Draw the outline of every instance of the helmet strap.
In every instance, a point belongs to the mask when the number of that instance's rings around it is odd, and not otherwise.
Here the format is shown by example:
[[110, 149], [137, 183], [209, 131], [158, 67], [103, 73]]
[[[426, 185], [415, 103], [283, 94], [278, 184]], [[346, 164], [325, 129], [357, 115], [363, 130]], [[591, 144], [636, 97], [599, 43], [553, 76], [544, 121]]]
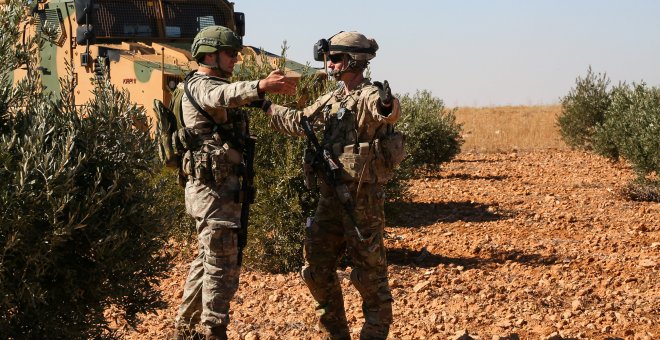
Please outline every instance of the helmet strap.
[[217, 63], [214, 65], [206, 64], [202, 62], [199, 62], [198, 64], [203, 67], [211, 69], [215, 71], [219, 71], [220, 69]]
[[221, 50], [219, 50], [214, 53], [212, 53], [216, 56], [215, 63], [213, 64], [206, 64], [202, 62], [198, 62], [199, 65], [212, 70], [219, 73], [221, 78], [227, 78], [231, 77], [232, 73], [227, 72], [223, 71], [220, 67], [220, 61], [221, 57], [220, 54]]
[[[334, 68], [330, 74], [335, 80], [340, 80], [341, 76], [349, 69], [348, 65], [344, 66], [339, 70], [335, 69]], [[348, 57], [350, 60], [350, 56], [346, 55], [344, 56]], [[344, 65], [345, 65], [345, 63], [341, 63]]]
[[232, 76], [232, 72], [226, 72], [219, 67], [221, 58], [220, 52], [221, 54], [221, 50], [218, 50], [216, 53], [216, 60], [217, 70], [220, 74], [221, 78], [229, 78]]
[[[215, 71], [219, 71], [220, 70], [218, 60], [219, 60], [219, 56], [217, 51], [214, 53], [205, 54], [201, 61], [198, 62], [199, 65], [210, 69]], [[216, 55], [216, 59], [214, 64], [210, 64], [204, 63], [204, 61], [208, 55]]]
[[367, 66], [368, 62], [363, 65], [360, 65], [360, 63], [354, 59], [348, 54], [345, 54], [348, 61], [345, 65], [341, 70], [334, 70], [331, 75], [332, 76], [338, 81], [345, 72], [350, 72], [352, 71], [356, 73], [363, 73], [366, 68], [366, 64]]

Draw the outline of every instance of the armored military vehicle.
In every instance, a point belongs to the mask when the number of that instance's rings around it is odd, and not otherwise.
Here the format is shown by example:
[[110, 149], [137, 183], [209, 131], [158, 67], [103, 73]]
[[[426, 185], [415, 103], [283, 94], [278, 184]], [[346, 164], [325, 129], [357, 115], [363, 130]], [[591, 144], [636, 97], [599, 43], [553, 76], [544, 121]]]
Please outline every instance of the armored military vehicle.
[[[92, 78], [102, 75], [103, 64], [109, 71], [110, 82], [129, 91], [132, 101], [145, 107], [149, 115], [153, 115], [153, 99], [159, 99], [168, 105], [172, 91], [189, 70], [195, 70], [197, 66], [189, 51], [193, 38], [201, 28], [212, 25], [222, 25], [234, 30], [240, 37], [245, 35], [245, 17], [243, 13], [235, 12], [233, 3], [225, 0], [32, 0], [32, 15], [24, 29], [24, 34], [32, 34], [49, 31], [49, 39], [40, 51], [39, 60], [44, 89], [57, 95], [60, 89], [59, 78], [66, 75], [66, 63], [70, 64], [73, 70], [75, 104], [84, 104], [92, 95]], [[241, 56], [259, 54], [264, 52], [252, 47], [245, 47]], [[289, 68], [301, 70], [304, 66], [290, 61]], [[264, 53], [271, 60], [278, 56], [268, 53]], [[21, 78], [21, 71], [16, 69], [15, 78]]]

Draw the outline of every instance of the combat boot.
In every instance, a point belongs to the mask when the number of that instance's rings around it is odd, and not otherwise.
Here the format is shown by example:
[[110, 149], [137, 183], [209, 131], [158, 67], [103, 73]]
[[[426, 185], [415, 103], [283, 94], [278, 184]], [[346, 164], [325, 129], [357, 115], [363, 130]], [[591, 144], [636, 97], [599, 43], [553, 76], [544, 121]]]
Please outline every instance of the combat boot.
[[227, 326], [225, 325], [220, 325], [211, 328], [207, 330], [206, 336], [206, 340], [226, 340], [228, 339], [227, 334]]

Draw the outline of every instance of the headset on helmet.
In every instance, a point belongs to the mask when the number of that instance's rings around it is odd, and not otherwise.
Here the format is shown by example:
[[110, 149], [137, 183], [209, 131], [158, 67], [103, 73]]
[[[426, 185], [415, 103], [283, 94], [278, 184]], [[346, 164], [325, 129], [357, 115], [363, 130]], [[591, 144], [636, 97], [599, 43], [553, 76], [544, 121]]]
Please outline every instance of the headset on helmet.
[[223, 26], [208, 26], [199, 31], [195, 37], [192, 44], [191, 49], [192, 57], [198, 60], [204, 55], [210, 53], [214, 53], [221, 50], [241, 50], [243, 46], [242, 42], [242, 38], [237, 35], [231, 30]]
[[320, 39], [314, 46], [314, 59], [318, 61], [324, 61], [324, 55], [342, 54], [342, 53], [350, 55], [352, 59], [367, 61], [374, 58], [378, 49], [378, 45], [374, 39], [370, 39], [358, 32], [347, 32], [341, 31], [328, 39]]

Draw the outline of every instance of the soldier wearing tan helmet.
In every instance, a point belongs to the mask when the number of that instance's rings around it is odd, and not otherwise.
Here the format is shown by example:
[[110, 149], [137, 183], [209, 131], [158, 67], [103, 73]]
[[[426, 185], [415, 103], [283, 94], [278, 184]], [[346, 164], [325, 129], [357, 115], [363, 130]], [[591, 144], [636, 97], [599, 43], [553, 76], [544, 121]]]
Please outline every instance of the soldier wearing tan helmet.
[[229, 304], [238, 287], [240, 264], [240, 250], [238, 246], [238, 232], [241, 227], [241, 205], [249, 203], [250, 198], [247, 192], [241, 190], [241, 182], [246, 180], [244, 159], [246, 146], [249, 139], [246, 113], [237, 109], [243, 106], [261, 106], [265, 93], [292, 94], [295, 90], [295, 82], [278, 71], [273, 71], [266, 79], [230, 83], [228, 79], [231, 75], [243, 41], [229, 29], [221, 26], [210, 26], [201, 30], [194, 39], [191, 49], [192, 54], [200, 66], [197, 71], [187, 76], [184, 83], [185, 93], [181, 99], [181, 110], [189, 149], [185, 152], [182, 162], [182, 170], [187, 179], [185, 190], [185, 203], [187, 212], [195, 219], [198, 236], [198, 255], [191, 264], [184, 288], [183, 299], [176, 317], [176, 331], [173, 338], [184, 339], [193, 336], [195, 325], [201, 323], [207, 330], [206, 339], [227, 339], [226, 331], [229, 320]]
[[[393, 125], [401, 115], [398, 99], [393, 97], [388, 83], [372, 82], [363, 75], [370, 60], [374, 58], [378, 49], [376, 41], [356, 32], [340, 32], [328, 40], [322, 39], [314, 47], [315, 59], [328, 62], [328, 73], [341, 84], [337, 89], [320, 97], [310, 106], [300, 111], [273, 104], [267, 112], [271, 117], [271, 126], [278, 131], [300, 137], [306, 127], [309, 140], [312, 129], [322, 131], [323, 139], [318, 146], [324, 150], [320, 154], [317, 149], [307, 149], [305, 156], [306, 183], [311, 187], [317, 185], [321, 195], [315, 216], [307, 221], [304, 249], [305, 265], [300, 272], [315, 301], [321, 329], [327, 339], [350, 339], [341, 290], [336, 271], [339, 259], [347, 251], [353, 264], [350, 280], [362, 296], [365, 322], [360, 334], [360, 339], [386, 339], [392, 319], [392, 298], [388, 284], [386, 254], [383, 239], [385, 221], [384, 210], [384, 184], [391, 178], [394, 166], [404, 157], [402, 136], [393, 132]], [[319, 154], [330, 155], [324, 160], [320, 159]], [[331, 166], [330, 162], [338, 166], [334, 171]]]

